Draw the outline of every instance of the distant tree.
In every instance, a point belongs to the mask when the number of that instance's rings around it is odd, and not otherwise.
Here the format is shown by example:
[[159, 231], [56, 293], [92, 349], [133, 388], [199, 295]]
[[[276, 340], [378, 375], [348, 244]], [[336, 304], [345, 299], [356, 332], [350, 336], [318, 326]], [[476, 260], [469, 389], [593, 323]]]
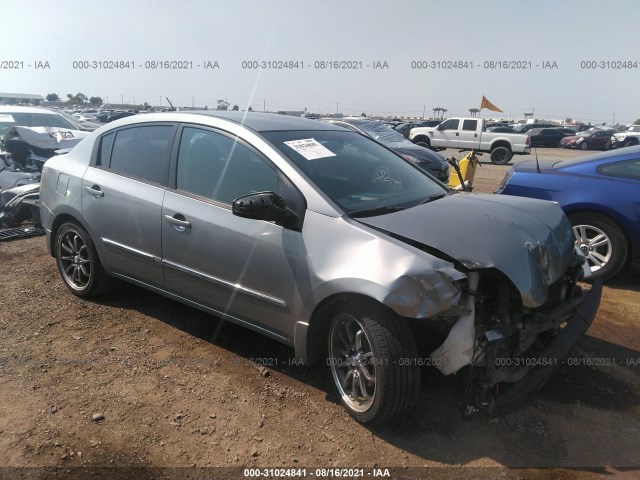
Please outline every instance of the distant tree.
[[229, 104], [228, 102], [223, 99], [219, 100], [217, 100], [217, 105], [216, 110], [228, 110]]
[[361, 117], [367, 117], [366, 113], [362, 112], [361, 115]]
[[68, 103], [75, 104], [80, 104], [84, 103], [88, 101], [88, 99], [85, 95], [81, 93], [77, 93], [75, 96], [71, 94], [67, 94], [68, 102]]
[[640, 118], [638, 120], [637, 118], [634, 122], [634, 125], [640, 125]]
[[232, 108], [232, 111], [239, 111], [239, 109], [238, 105], [234, 105]]
[[253, 110], [251, 106], [249, 106], [248, 110], [249, 112], [253, 112]]
[[565, 119], [565, 123], [569, 124], [572, 123], [573, 123], [573, 122], [572, 118], [568, 117]]
[[90, 97], [89, 102], [90, 103], [93, 105], [102, 105], [103, 101], [101, 97]]
[[58, 101], [59, 100], [59, 96], [55, 93], [50, 93], [46, 95], [46, 100], [52, 102]]

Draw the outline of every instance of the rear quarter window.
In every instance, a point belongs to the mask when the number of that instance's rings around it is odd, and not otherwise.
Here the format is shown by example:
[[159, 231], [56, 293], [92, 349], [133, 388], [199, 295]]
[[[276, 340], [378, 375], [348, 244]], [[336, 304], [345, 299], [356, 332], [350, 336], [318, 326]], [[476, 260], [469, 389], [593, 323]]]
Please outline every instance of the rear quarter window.
[[596, 169], [598, 173], [605, 176], [611, 176], [635, 179], [640, 179], [640, 159], [634, 159], [636, 160], [624, 161], [600, 166]]

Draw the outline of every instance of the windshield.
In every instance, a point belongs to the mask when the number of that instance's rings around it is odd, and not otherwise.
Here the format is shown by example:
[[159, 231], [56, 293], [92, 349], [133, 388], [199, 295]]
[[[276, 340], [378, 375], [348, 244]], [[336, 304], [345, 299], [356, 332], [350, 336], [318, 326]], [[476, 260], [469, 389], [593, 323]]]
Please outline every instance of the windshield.
[[295, 165], [322, 191], [341, 208], [349, 214], [364, 213], [371, 215], [386, 213], [395, 209], [408, 208], [447, 194], [448, 189], [424, 172], [385, 148], [355, 132], [343, 131], [276, 131], [261, 134]]
[[0, 136], [4, 135], [11, 127], [15, 126], [38, 127], [53, 127], [77, 130], [77, 127], [58, 114], [38, 113], [27, 113], [21, 112], [17, 113], [3, 112], [0, 115]]

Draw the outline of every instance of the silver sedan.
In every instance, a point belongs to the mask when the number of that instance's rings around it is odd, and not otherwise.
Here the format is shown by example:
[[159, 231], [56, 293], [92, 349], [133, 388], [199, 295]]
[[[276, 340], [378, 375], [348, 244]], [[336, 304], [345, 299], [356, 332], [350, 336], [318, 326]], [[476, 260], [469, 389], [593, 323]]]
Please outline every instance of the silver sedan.
[[584, 293], [576, 283], [583, 273], [584, 258], [574, 247], [571, 226], [557, 204], [531, 199], [452, 192], [430, 175], [376, 141], [319, 121], [267, 114], [230, 112], [168, 112], [121, 119], [95, 131], [67, 154], [50, 159], [44, 166], [41, 190], [41, 218], [47, 233], [47, 243], [66, 286], [76, 295], [85, 298], [105, 293], [116, 277], [260, 332], [295, 348], [296, 359], [308, 364], [325, 361], [345, 409], [357, 420], [368, 425], [397, 417], [412, 407], [419, 393], [421, 367], [434, 366], [446, 375], [462, 371], [469, 379], [469, 412], [482, 408], [497, 409], [536, 390], [591, 323], [601, 298], [599, 284]]

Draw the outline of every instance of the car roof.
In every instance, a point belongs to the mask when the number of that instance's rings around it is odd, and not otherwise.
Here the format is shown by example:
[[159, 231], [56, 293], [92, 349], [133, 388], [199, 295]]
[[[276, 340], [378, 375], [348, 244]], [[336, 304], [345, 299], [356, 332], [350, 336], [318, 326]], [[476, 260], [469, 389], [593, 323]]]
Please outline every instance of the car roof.
[[0, 113], [29, 113], [33, 114], [36, 113], [44, 114], [59, 115], [59, 113], [55, 111], [44, 108], [32, 107], [18, 106], [6, 105], [4, 106], [0, 106]]
[[633, 146], [620, 149], [612, 150], [576, 158], [558, 161], [553, 164], [553, 168], [557, 168], [570, 167], [596, 161], [608, 159], [618, 159], [623, 160], [626, 155], [636, 155], [640, 154], [640, 146]]
[[344, 131], [339, 127], [332, 126], [317, 120], [279, 114], [256, 112], [223, 111], [211, 110], [203, 110], [201, 111], [188, 111], [166, 112], [155, 114], [145, 114], [140, 118], [152, 118], [158, 115], [167, 115], [171, 116], [178, 115], [188, 115], [212, 117], [224, 119], [247, 127], [257, 132], [274, 131], [305, 130], [334, 130]]

